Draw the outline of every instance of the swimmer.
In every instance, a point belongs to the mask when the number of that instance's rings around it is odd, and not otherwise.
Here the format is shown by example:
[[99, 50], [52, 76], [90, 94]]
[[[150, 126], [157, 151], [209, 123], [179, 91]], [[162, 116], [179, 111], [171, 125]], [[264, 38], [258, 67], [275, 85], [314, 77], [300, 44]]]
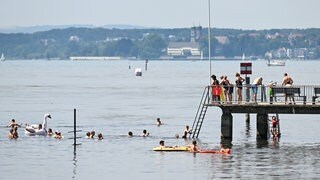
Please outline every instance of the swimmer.
[[93, 139], [95, 135], [95, 131], [91, 131], [90, 134], [90, 138]]
[[150, 133], [146, 131], [148, 130], [144, 129], [143, 132], [142, 137], [146, 137], [149, 136]]
[[100, 140], [104, 139], [101, 132], [100, 134], [99, 132], [98, 136], [98, 140]]
[[133, 137], [133, 133], [130, 131], [129, 130], [128, 135], [129, 137]]
[[49, 136], [53, 136], [53, 132], [51, 128], [49, 128], [48, 131], [47, 135]]
[[21, 125], [20, 125], [17, 123], [16, 123], [15, 119], [12, 119], [11, 122], [7, 127], [9, 127], [13, 128], [17, 126], [17, 127], [21, 127]]
[[157, 124], [158, 126], [162, 125], [162, 123], [160, 119], [161, 118], [157, 118]]
[[197, 141], [195, 140], [193, 140], [191, 145], [190, 148], [190, 152], [200, 152], [200, 150], [198, 146], [197, 145]]

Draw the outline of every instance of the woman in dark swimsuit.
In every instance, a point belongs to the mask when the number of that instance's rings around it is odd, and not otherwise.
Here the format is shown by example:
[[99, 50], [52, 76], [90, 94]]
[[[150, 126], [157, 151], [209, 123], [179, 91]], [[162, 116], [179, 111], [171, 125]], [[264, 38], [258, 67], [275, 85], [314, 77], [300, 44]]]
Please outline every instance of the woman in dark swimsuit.
[[236, 81], [235, 81], [237, 89], [237, 93], [238, 99], [237, 97], [237, 102], [239, 105], [242, 101], [242, 90], [243, 86], [242, 83], [243, 83], [245, 79], [241, 77], [239, 73], [236, 73]]

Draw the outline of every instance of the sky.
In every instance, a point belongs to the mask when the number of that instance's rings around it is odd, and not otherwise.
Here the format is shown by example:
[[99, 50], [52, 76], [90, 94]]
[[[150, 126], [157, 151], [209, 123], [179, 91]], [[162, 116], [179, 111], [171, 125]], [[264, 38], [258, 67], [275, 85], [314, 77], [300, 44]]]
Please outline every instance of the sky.
[[[0, 28], [5, 28], [17, 26], [62, 25], [78, 25], [82, 24], [100, 26], [114, 24], [122, 24], [161, 28], [188, 28], [195, 25], [200, 25], [204, 27], [208, 27], [209, 8], [208, 4], [209, 0], [0, 0], [0, 20]], [[211, 12], [211, 27], [218, 28], [227, 28], [255, 30], [281, 28], [296, 28], [300, 29], [309, 28], [320, 28], [320, 13], [319, 9], [320, 5], [320, 0], [211, 0], [210, 6]]]

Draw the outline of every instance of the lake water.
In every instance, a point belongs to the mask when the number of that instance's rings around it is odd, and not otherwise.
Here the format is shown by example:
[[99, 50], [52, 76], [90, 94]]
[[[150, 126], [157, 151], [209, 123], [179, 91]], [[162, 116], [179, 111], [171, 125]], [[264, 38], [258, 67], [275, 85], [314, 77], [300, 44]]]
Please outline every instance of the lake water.
[[[320, 175], [320, 137], [317, 131], [320, 125], [319, 115], [280, 115], [282, 136], [279, 143], [268, 140], [268, 144], [261, 146], [256, 140], [256, 126], [255, 115], [251, 115], [251, 123], [246, 125], [244, 115], [233, 114], [233, 143], [231, 155], [206, 154], [195, 154], [184, 152], [155, 152], [151, 150], [162, 139], [166, 141], [166, 145], [187, 145], [192, 141], [174, 138], [175, 133], [182, 134], [186, 124], [192, 125], [204, 87], [209, 84], [209, 61], [149, 61], [147, 71], [143, 70], [143, 77], [135, 77], [134, 69], [138, 67], [144, 69], [145, 61], [5, 61], [0, 63], [0, 179], [159, 179], [218, 179], [227, 178], [256, 179], [317, 179]], [[320, 61], [290, 61], [283, 67], [268, 67], [265, 61], [253, 61], [253, 70], [252, 79], [261, 75], [267, 83], [270, 80], [281, 82], [284, 71], [293, 77], [295, 84], [320, 84], [318, 73]], [[62, 132], [64, 137], [61, 141], [51, 137], [25, 136], [23, 128], [18, 129], [20, 137], [16, 140], [9, 140], [7, 136], [9, 129], [5, 127], [13, 117], [19, 123], [42, 123], [44, 113], [50, 113], [52, 117], [48, 122], [48, 127]], [[216, 107], [209, 107], [198, 142], [200, 147], [206, 149], [220, 149], [220, 124], [221, 110]], [[227, 75], [234, 83], [234, 74], [240, 70], [239, 61], [212, 61], [212, 72], [217, 75]], [[77, 126], [83, 131], [78, 133], [80, 144], [74, 152], [72, 134], [67, 132], [73, 130], [73, 108], [77, 108]], [[93, 130], [103, 134], [105, 139], [99, 141], [84, 138], [86, 132]], [[146, 128], [150, 133], [150, 137], [145, 138], [139, 137]], [[160, 127], [155, 125], [157, 116], [165, 123]], [[128, 130], [138, 136], [131, 138], [127, 137]]]

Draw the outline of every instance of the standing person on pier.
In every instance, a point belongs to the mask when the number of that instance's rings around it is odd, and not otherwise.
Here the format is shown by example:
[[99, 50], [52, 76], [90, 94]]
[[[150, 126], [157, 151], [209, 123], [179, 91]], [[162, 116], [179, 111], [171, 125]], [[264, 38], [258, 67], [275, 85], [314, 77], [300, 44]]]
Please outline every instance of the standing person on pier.
[[263, 78], [261, 77], [259, 77], [255, 79], [252, 84], [253, 98], [254, 103], [257, 103], [257, 96], [258, 86], [261, 85], [262, 85]]
[[[291, 87], [293, 83], [293, 82], [292, 78], [286, 73], [284, 73], [284, 77], [282, 81], [282, 86]], [[287, 100], [289, 96], [289, 99], [290, 103], [288, 104], [291, 104], [291, 99], [295, 105], [295, 101], [292, 93], [289, 92], [291, 91], [287, 92], [285, 92], [285, 104], [287, 104]], [[287, 91], [287, 89], [285, 90]]]
[[239, 73], [236, 73], [235, 77], [236, 76], [235, 84], [236, 83], [237, 100], [237, 102], [239, 105], [242, 101], [242, 94], [243, 84], [242, 84], [245, 80], [245, 79], [241, 77]]
[[215, 103], [220, 103], [220, 97], [221, 89], [219, 83], [219, 81], [217, 80], [215, 75], [213, 75], [211, 76], [212, 80], [211, 84], [212, 92], [212, 102]]

